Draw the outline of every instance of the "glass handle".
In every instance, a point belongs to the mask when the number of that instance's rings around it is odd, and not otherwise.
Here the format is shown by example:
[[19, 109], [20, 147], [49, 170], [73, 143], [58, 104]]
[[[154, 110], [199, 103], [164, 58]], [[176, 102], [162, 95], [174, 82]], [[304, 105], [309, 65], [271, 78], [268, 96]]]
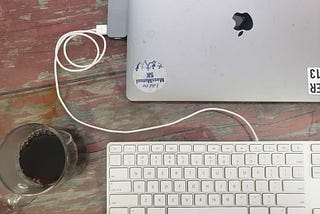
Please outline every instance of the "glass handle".
[[19, 208], [29, 205], [37, 196], [28, 196], [16, 195], [17, 194], [13, 195], [9, 198], [7, 200], [7, 204], [9, 208], [9, 209], [13, 210]]

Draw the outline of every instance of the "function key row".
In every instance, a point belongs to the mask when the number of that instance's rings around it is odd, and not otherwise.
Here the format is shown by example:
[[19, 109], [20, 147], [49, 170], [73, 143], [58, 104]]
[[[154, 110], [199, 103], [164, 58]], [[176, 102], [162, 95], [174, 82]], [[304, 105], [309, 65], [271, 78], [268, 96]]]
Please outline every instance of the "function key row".
[[[110, 153], [119, 153], [123, 152], [127, 153], [144, 152], [142, 153], [149, 152], [209, 152], [268, 152], [304, 152], [304, 145], [302, 144], [251, 144], [252, 145], [244, 144], [217, 144], [211, 143], [213, 144], [183, 144], [179, 145], [175, 144], [165, 144], [143, 145], [111, 145], [109, 148]], [[311, 150], [314, 152], [320, 152], [320, 145], [311, 145]]]

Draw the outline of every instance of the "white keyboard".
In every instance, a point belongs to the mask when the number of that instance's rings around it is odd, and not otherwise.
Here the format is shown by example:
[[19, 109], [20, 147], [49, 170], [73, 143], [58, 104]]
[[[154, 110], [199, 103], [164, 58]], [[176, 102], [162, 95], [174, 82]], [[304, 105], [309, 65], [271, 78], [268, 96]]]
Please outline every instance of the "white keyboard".
[[107, 204], [106, 214], [242, 214], [320, 214], [320, 142], [123, 142], [119, 143], [109, 143], [107, 147], [107, 168], [106, 172]]

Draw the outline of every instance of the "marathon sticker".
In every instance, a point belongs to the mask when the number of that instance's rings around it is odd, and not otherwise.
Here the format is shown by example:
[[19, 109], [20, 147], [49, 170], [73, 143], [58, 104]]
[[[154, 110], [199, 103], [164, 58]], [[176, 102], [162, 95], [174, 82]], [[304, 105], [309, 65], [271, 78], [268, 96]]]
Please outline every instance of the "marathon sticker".
[[320, 67], [315, 67], [313, 68], [308, 68], [308, 76], [309, 94], [312, 95], [320, 95]]
[[167, 73], [165, 68], [160, 62], [153, 60], [147, 61], [149, 60], [144, 60], [146, 61], [140, 62], [138, 63], [134, 69], [135, 69], [133, 73], [133, 78], [134, 82], [138, 89], [146, 93], [154, 93], [156, 92], [165, 86], [167, 79]]

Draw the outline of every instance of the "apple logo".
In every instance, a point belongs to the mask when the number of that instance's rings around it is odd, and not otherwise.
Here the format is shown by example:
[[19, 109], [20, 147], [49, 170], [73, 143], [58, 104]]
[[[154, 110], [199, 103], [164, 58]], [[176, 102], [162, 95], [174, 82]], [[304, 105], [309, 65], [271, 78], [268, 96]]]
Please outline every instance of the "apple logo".
[[238, 12], [234, 14], [233, 19], [234, 20], [236, 25], [235, 25], [234, 29], [238, 31], [240, 31], [238, 35], [239, 37], [243, 35], [244, 31], [250, 31], [253, 27], [253, 21], [251, 16], [247, 13], [238, 13]]

